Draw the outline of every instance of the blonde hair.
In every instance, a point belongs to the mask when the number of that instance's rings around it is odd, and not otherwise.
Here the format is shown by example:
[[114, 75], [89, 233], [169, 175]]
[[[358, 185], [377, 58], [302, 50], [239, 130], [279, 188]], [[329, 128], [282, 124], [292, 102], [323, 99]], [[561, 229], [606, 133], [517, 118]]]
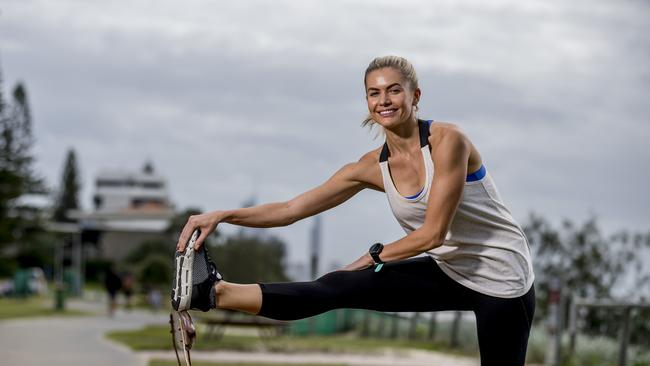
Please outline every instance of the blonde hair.
[[[399, 72], [413, 91], [418, 88], [418, 80], [416, 72], [412, 64], [404, 58], [397, 56], [389, 56], [378, 57], [372, 60], [365, 71], [364, 80], [364, 86], [366, 85], [367, 77], [370, 72], [384, 68], [391, 68]], [[362, 123], [363, 127], [372, 126], [378, 122], [373, 120], [370, 114], [368, 114]]]

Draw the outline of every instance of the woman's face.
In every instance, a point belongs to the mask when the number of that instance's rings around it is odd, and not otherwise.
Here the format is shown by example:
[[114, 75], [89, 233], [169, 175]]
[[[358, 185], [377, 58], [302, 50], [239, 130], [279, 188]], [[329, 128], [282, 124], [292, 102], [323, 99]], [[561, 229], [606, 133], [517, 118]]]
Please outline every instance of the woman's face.
[[390, 128], [408, 121], [412, 114], [413, 110], [413, 106], [417, 104], [420, 93], [420, 89], [412, 90], [410, 85], [402, 76], [400, 72], [392, 68], [383, 68], [372, 71], [366, 76], [366, 96], [369, 112], [373, 120], [385, 128]]

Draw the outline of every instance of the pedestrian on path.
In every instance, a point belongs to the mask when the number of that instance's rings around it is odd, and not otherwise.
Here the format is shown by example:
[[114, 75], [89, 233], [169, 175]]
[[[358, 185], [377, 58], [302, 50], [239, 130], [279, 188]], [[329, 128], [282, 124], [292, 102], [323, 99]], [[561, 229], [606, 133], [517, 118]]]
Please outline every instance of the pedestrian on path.
[[108, 314], [110, 317], [114, 316], [117, 306], [117, 294], [122, 286], [122, 282], [120, 276], [116, 272], [114, 265], [111, 263], [107, 269], [105, 275], [104, 283], [105, 287], [108, 297]]

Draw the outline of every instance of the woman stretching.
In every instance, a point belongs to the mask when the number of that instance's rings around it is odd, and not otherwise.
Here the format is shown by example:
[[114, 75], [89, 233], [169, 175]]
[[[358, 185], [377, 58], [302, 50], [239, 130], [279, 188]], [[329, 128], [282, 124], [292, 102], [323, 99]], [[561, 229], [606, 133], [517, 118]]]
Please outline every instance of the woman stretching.
[[[388, 56], [374, 59], [367, 68], [364, 81], [369, 114], [363, 125], [379, 124], [385, 134], [385, 144], [363, 155], [358, 161], [345, 165], [323, 184], [288, 201], [226, 211], [219, 210], [189, 217], [177, 244], [177, 274], [172, 302], [176, 310], [198, 309], [205, 311], [215, 308], [236, 310], [279, 320], [293, 320], [313, 316], [336, 308], [351, 308], [393, 312], [422, 312], [452, 310], [473, 311], [476, 315], [481, 364], [485, 366], [523, 366], [535, 307], [534, 276], [528, 242], [521, 228], [503, 202], [491, 176], [484, 166], [480, 154], [470, 140], [453, 124], [419, 120], [416, 116], [421, 93], [414, 67], [404, 58]], [[191, 263], [182, 263], [189, 244], [201, 254], [203, 241], [221, 223], [261, 228], [284, 226], [340, 205], [362, 190], [367, 188], [385, 192], [394, 216], [407, 234], [400, 239], [384, 245], [377, 243], [346, 267], [309, 282], [242, 284], [225, 282], [207, 255], [192, 256]], [[185, 267], [192, 275], [180, 275]]]

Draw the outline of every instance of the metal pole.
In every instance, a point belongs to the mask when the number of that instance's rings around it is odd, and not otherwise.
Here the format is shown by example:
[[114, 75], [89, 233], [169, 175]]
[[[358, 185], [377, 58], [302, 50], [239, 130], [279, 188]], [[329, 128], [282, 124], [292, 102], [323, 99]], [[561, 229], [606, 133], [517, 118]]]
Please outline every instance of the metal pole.
[[[314, 223], [311, 232], [310, 249], [310, 272], [312, 280], [316, 279], [319, 271], [318, 268], [320, 254], [321, 248], [321, 225], [320, 216], [314, 216]], [[309, 322], [310, 334], [316, 334], [317, 330], [316, 317], [310, 317]]]
[[81, 296], [83, 283], [82, 276], [82, 251], [81, 236], [81, 232], [77, 232], [72, 234], [73, 246], [73, 255], [72, 253], [75, 277], [74, 280], [74, 287], [73, 291], [76, 296]]
[[56, 244], [55, 253], [55, 267], [56, 265], [55, 274], [55, 297], [54, 306], [55, 310], [61, 311], [65, 309], [65, 291], [63, 281], [63, 259], [64, 255], [63, 251], [64, 241], [58, 240]]

